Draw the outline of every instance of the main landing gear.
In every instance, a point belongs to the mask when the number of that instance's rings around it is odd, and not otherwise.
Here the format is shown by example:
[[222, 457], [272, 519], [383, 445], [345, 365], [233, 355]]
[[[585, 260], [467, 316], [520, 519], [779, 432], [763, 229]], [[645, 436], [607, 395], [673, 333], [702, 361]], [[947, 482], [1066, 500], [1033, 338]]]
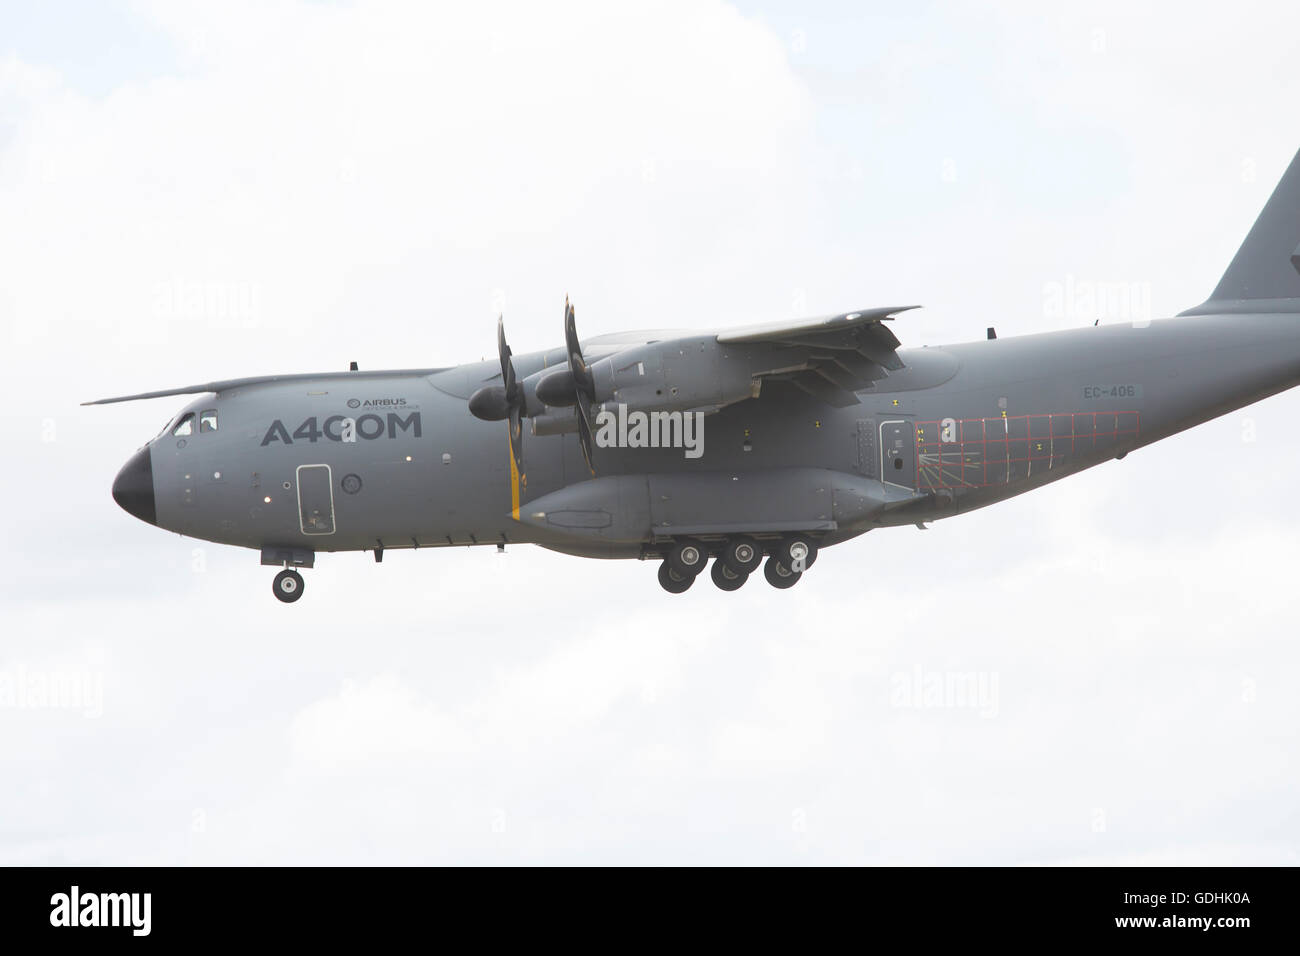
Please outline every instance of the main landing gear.
[[302, 595], [304, 588], [304, 582], [300, 573], [292, 569], [286, 569], [278, 573], [273, 580], [273, 592], [280, 601], [290, 603], [297, 601]]
[[660, 566], [658, 574], [659, 583], [667, 592], [675, 594], [683, 593], [691, 587], [694, 582], [695, 575], [682, 575], [672, 567], [669, 561], [665, 560]]
[[711, 576], [714, 583], [718, 588], [724, 591], [735, 591], [744, 585], [748, 579], [748, 574], [737, 573], [720, 558], [714, 561], [711, 567]]
[[[748, 536], [737, 536], [712, 545], [689, 539], [679, 539], [672, 544], [658, 570], [659, 584], [670, 593], [679, 594], [688, 590], [702, 571], [712, 553], [713, 557], [710, 575], [715, 585], [723, 591], [735, 591], [742, 587], [763, 562], [764, 544]], [[768, 559], [764, 565], [764, 575], [768, 582], [779, 589], [792, 587], [817, 558], [817, 544], [807, 535], [795, 534], [767, 544]]]

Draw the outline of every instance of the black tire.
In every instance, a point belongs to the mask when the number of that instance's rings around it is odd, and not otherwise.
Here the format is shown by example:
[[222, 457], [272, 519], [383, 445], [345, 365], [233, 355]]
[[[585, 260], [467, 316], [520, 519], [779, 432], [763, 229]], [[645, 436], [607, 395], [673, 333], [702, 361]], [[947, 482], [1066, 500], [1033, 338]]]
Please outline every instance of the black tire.
[[760, 545], [752, 538], [742, 536], [728, 539], [724, 546], [722, 553], [722, 559], [734, 573], [747, 575], [758, 569], [763, 560], [763, 551]]
[[672, 568], [666, 559], [659, 567], [658, 578], [660, 584], [668, 593], [678, 594], [683, 593], [691, 587], [695, 579], [693, 575], [681, 575]]
[[708, 562], [709, 556], [708, 549], [698, 542], [687, 539], [675, 543], [669, 551], [667, 557], [667, 561], [674, 571], [679, 575], [694, 577], [703, 571]]
[[736, 572], [720, 557], [714, 561], [711, 567], [711, 576], [714, 583], [718, 588], [724, 591], [735, 591], [744, 585], [750, 575]]
[[273, 592], [280, 601], [286, 603], [293, 603], [301, 597], [304, 589], [304, 580], [297, 570], [287, 569], [278, 573], [273, 580]]
[[786, 589], [795, 585], [802, 576], [802, 572], [794, 572], [780, 562], [775, 555], [768, 558], [764, 566], [764, 574], [769, 584], [779, 589]]
[[[774, 553], [786, 568], [796, 568], [801, 562], [803, 571], [810, 569], [815, 562], [818, 550], [815, 542], [804, 534], [789, 535], [784, 539]], [[802, 561], [798, 560], [802, 555]]]

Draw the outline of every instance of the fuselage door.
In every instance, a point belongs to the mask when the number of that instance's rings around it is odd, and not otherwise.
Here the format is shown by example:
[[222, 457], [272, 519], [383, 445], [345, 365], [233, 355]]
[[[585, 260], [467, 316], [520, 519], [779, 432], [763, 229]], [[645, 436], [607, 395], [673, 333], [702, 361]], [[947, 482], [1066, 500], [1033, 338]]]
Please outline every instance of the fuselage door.
[[302, 465], [297, 468], [297, 484], [301, 531], [307, 535], [325, 535], [335, 533], [335, 524], [332, 491], [332, 478], [330, 466], [322, 464]]
[[916, 489], [916, 433], [913, 421], [909, 418], [883, 420], [880, 425], [880, 476], [882, 481], [912, 489]]

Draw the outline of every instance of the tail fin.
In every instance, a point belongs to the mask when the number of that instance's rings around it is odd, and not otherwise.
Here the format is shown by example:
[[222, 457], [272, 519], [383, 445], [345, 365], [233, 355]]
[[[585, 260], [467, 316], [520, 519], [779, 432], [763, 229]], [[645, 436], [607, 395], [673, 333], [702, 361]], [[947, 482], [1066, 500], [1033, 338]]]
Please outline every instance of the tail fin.
[[1236, 313], [1300, 312], [1300, 153], [1296, 154], [1209, 300], [1181, 315]]

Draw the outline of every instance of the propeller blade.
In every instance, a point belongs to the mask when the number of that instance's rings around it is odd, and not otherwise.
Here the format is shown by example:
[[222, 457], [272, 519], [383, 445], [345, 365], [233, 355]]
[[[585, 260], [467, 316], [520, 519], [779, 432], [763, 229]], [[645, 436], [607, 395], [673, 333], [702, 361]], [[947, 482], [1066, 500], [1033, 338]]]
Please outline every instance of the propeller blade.
[[518, 398], [518, 390], [517, 379], [512, 359], [512, 351], [507, 343], [504, 328], [503, 317], [499, 315], [498, 322], [498, 348], [502, 372], [503, 383], [506, 393], [507, 400], [513, 404]]
[[584, 457], [591, 473], [595, 476], [594, 457], [594, 443], [592, 429], [592, 405], [595, 400], [595, 383], [589, 367], [583, 358], [576, 328], [576, 317], [574, 308], [566, 296], [565, 311], [565, 340], [569, 361], [569, 372], [579, 412], [579, 438]]
[[[594, 445], [592, 431], [585, 412], [578, 415], [578, 429], [579, 441], [586, 464], [593, 477], [597, 474], [593, 463]], [[585, 407], [585, 401], [579, 401], [580, 408]]]
[[575, 310], [566, 297], [565, 310], [565, 339], [570, 371], [572, 375], [576, 392], [590, 400], [594, 400], [595, 396], [594, 382], [589, 368], [583, 358], [576, 328]]
[[509, 424], [509, 431], [510, 445], [516, 468], [521, 476], [524, 472], [522, 447], [523, 433], [522, 409], [518, 403], [511, 406], [508, 420]]
[[519, 384], [512, 358], [512, 351], [506, 340], [503, 317], [499, 314], [498, 321], [497, 343], [502, 374], [502, 386], [483, 389], [471, 396], [470, 404], [471, 412], [482, 418], [507, 419], [511, 452], [516, 469], [523, 475], [523, 456], [522, 452], [524, 397], [523, 390]]

